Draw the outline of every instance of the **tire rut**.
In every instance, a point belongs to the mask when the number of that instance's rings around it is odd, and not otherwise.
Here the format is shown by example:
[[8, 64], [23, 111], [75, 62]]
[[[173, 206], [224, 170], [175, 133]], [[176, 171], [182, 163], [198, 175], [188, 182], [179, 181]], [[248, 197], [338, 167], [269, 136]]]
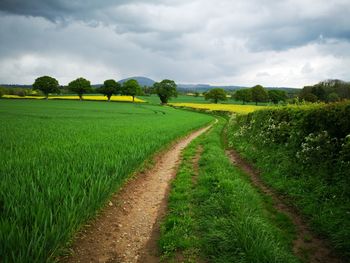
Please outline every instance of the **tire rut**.
[[111, 199], [95, 220], [81, 230], [78, 234], [71, 249], [72, 253], [69, 257], [60, 260], [62, 262], [141, 262], [145, 263], [150, 262], [159, 262], [160, 260], [158, 253], [157, 242], [159, 235], [159, 222], [166, 210], [167, 200], [167, 194], [171, 179], [175, 176], [181, 157], [181, 151], [194, 139], [209, 129], [213, 125], [209, 125], [192, 133], [186, 137], [177, 141], [166, 151], [159, 154], [155, 158], [155, 165], [150, 169], [135, 176], [132, 180], [128, 181], [122, 189], [116, 194]]
[[284, 198], [280, 196], [275, 192], [264, 184], [260, 177], [260, 173], [251, 165], [243, 159], [240, 156], [235, 150], [231, 149], [226, 151], [227, 156], [228, 156], [233, 164], [238, 167], [248, 175], [252, 184], [266, 195], [271, 197], [273, 201], [273, 205], [275, 209], [287, 215], [292, 221], [296, 228], [297, 237], [293, 242], [293, 251], [303, 262], [318, 263], [339, 263], [343, 261], [335, 255], [327, 241], [316, 236], [310, 229], [308, 225], [294, 208], [288, 205], [283, 199]]

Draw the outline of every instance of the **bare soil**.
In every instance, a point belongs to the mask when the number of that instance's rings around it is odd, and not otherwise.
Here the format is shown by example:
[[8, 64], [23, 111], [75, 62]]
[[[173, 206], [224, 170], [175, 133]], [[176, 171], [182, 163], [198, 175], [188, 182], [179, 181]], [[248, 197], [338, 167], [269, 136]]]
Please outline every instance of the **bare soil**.
[[172, 145], [170, 149], [158, 155], [154, 161], [155, 165], [150, 169], [137, 175], [131, 180], [116, 194], [111, 199], [95, 220], [85, 227], [77, 236], [71, 249], [72, 255], [61, 260], [63, 262], [111, 262], [160, 262], [157, 246], [157, 242], [159, 235], [159, 223], [166, 210], [167, 196], [170, 181], [174, 176], [181, 158], [181, 151], [194, 139], [201, 134], [208, 130], [212, 126], [208, 126], [192, 133], [188, 136], [178, 141]]
[[310, 229], [308, 225], [294, 207], [290, 206], [285, 202], [283, 197], [264, 184], [260, 177], [260, 173], [250, 164], [241, 158], [237, 152], [231, 149], [226, 151], [226, 152], [233, 164], [237, 166], [249, 176], [253, 185], [259, 189], [263, 193], [271, 197], [272, 198], [275, 209], [287, 215], [292, 221], [296, 228], [297, 236], [293, 243], [293, 251], [303, 262], [318, 263], [329, 263], [344, 262], [337, 257], [331, 249], [327, 241], [314, 234]]

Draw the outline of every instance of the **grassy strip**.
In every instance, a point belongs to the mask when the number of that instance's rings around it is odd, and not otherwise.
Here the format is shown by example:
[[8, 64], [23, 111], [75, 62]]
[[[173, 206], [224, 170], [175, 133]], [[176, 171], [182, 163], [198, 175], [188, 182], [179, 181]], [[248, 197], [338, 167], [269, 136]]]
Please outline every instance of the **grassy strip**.
[[172, 183], [168, 206], [169, 212], [164, 222], [161, 227], [161, 233], [160, 246], [163, 253], [163, 257], [168, 259], [174, 256], [176, 251], [181, 251], [182, 255], [178, 254], [177, 256], [185, 256], [188, 258], [196, 258], [197, 254], [196, 250], [197, 244], [196, 245], [197, 239], [194, 230], [195, 223], [193, 216], [192, 205], [191, 203], [193, 198], [192, 193], [193, 184], [192, 177], [194, 176], [193, 161], [192, 162], [193, 157], [196, 153], [196, 150], [199, 144], [199, 140], [197, 138], [182, 152], [182, 161], [175, 179]]
[[[184, 152], [184, 158], [177, 176], [172, 185], [172, 189], [169, 200], [169, 212], [161, 228], [160, 246], [164, 256], [169, 259], [180, 252], [187, 262], [195, 261], [193, 254], [212, 262], [299, 262], [291, 253], [290, 239], [283, 237], [284, 233], [275, 223], [279, 220], [271, 218], [271, 212], [265, 206], [269, 206], [262, 198], [256, 189], [252, 187], [241, 172], [231, 164], [225, 154], [221, 141], [221, 134], [225, 121], [221, 119], [219, 124], [214, 127], [210, 133], [201, 137], [190, 145]], [[198, 145], [202, 145], [203, 151], [199, 164], [199, 176], [196, 184], [193, 184], [192, 177], [194, 172], [191, 158], [195, 153]]]

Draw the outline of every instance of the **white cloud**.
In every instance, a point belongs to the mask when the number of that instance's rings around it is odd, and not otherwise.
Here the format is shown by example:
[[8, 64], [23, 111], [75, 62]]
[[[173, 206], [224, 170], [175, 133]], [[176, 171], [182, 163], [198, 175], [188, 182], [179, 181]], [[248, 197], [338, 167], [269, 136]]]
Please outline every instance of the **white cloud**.
[[118, 79], [136, 75], [143, 75], [159, 80], [165, 78], [174, 79], [178, 82], [245, 85], [251, 86], [259, 83], [266, 86], [292, 86], [299, 87], [317, 82], [326, 78], [338, 78], [350, 81], [350, 73], [347, 69], [350, 65], [350, 21], [347, 17], [350, 10], [350, 3], [345, 0], [322, 1], [312, 0], [307, 2], [300, 0], [277, 1], [267, 0], [234, 1], [226, 0], [217, 1], [205, 0], [186, 1], [182, 0], [152, 1], [103, 1], [76, 2], [73, 6], [69, 1], [56, 1], [41, 6], [41, 0], [26, 2], [16, 0], [16, 6], [10, 1], [4, 1], [0, 6], [0, 10], [7, 11], [0, 16], [0, 83], [22, 83], [31, 84], [35, 78], [41, 75], [51, 75], [56, 77], [64, 84], [77, 77], [82, 76], [97, 84], [108, 78]]

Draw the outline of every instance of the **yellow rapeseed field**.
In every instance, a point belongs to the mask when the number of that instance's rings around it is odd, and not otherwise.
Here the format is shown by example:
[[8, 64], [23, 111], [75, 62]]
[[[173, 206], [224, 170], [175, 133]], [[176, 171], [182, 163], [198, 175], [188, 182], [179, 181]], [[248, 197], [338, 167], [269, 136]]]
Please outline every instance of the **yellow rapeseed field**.
[[37, 96], [26, 96], [22, 97], [24, 96], [12, 95], [4, 95], [1, 97], [6, 98], [7, 98], [11, 99], [9, 98], [22, 99], [42, 99], [45, 97]]
[[170, 103], [170, 105], [178, 107], [187, 107], [197, 109], [204, 109], [212, 111], [226, 111], [244, 114], [252, 112], [256, 110], [264, 108], [262, 106], [248, 105], [225, 104], [207, 104], [187, 103]]
[[[107, 97], [106, 97], [102, 95], [87, 95], [82, 97], [84, 100], [103, 101], [107, 101]], [[15, 95], [3, 95], [4, 98], [8, 98], [25, 99], [44, 99], [44, 97], [42, 96], [27, 96], [23, 97]], [[118, 101], [131, 102], [132, 100], [132, 96], [112, 96], [110, 101]], [[55, 99], [74, 100], [79, 100], [78, 96], [71, 95], [73, 96], [49, 96], [49, 99]], [[143, 102], [145, 101], [140, 99], [136, 98], [135, 97], [135, 102]]]

